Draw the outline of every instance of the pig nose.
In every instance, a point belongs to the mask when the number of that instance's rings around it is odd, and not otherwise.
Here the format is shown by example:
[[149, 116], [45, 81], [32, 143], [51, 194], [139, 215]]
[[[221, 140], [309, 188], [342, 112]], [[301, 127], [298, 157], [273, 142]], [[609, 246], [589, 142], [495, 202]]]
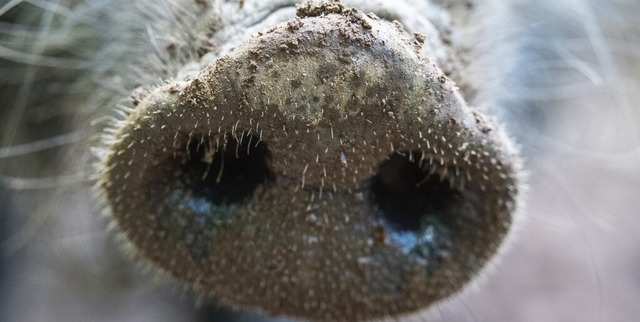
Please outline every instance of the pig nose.
[[202, 294], [226, 305], [257, 308], [272, 314], [315, 320], [362, 320], [413, 313], [455, 293], [472, 280], [494, 256], [512, 227], [521, 183], [518, 154], [501, 129], [479, 111], [467, 106], [450, 80], [420, 50], [422, 39], [407, 35], [397, 26], [334, 2], [316, 6], [309, 4], [298, 8], [299, 17], [264, 32], [202, 70], [198, 76], [186, 82], [171, 81], [151, 92], [105, 135], [105, 146], [101, 154], [99, 190], [128, 250]]

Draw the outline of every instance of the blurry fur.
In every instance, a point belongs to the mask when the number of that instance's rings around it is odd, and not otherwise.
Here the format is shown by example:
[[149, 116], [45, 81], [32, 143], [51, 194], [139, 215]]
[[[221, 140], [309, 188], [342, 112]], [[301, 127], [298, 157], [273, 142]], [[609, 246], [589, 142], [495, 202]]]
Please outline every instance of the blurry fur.
[[[196, 310], [191, 303], [198, 298], [163, 283], [155, 283], [122, 258], [90, 193], [93, 182], [91, 146], [96, 145], [98, 132], [115, 117], [118, 105], [127, 105], [164, 80], [190, 74], [190, 64], [212, 50], [258, 31], [250, 27], [293, 15], [290, 1], [260, 1], [260, 9], [245, 7], [254, 2], [190, 1], [10, 0], [0, 6], [0, 210], [3, 284], [0, 319], [11, 321], [61, 321], [74, 320], [127, 321], [164, 321], [210, 319], [249, 319], [245, 316], [224, 315], [210, 306]], [[531, 180], [528, 211], [519, 236], [490, 275], [466, 291], [414, 320], [497, 321], [629, 320], [640, 314], [634, 300], [640, 296], [640, 287], [632, 283], [638, 279], [637, 229], [635, 188], [640, 182], [640, 113], [637, 106], [640, 78], [638, 5], [631, 1], [532, 1], [473, 1], [474, 15], [467, 17], [467, 2], [433, 1], [451, 7], [453, 23], [461, 27], [469, 68], [456, 81], [471, 88], [466, 95], [471, 104], [484, 107], [504, 123], [524, 149]], [[399, 19], [383, 9], [377, 14], [384, 18]], [[253, 10], [254, 14], [242, 21], [240, 11]]]

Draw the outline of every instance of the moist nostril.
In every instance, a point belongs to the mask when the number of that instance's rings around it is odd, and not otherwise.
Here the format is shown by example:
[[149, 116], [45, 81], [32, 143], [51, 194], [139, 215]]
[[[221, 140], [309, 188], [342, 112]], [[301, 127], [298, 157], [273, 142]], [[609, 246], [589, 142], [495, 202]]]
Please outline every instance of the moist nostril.
[[153, 175], [159, 188], [155, 191], [162, 191], [162, 187], [167, 190], [165, 195], [154, 195], [153, 200], [157, 200], [161, 206], [160, 216], [156, 217], [156, 223], [161, 230], [174, 233], [177, 240], [183, 241], [192, 258], [205, 261], [212, 252], [212, 241], [222, 224], [237, 217], [237, 206], [243, 206], [259, 186], [272, 178], [267, 164], [269, 153], [266, 144], [250, 135], [235, 136], [227, 134], [220, 138], [214, 138], [192, 134], [184, 137], [184, 143], [176, 145], [177, 149], [168, 157], [165, 165], [158, 168], [163, 175]]
[[404, 153], [394, 153], [388, 159], [381, 163], [376, 174], [372, 179], [371, 190], [374, 203], [390, 226], [401, 231], [417, 231], [421, 230], [425, 222], [434, 221], [450, 226], [455, 221], [451, 209], [458, 193], [455, 189], [452, 189], [448, 181], [443, 181], [438, 173], [432, 172], [428, 162], [424, 160], [422, 152], [413, 151]]
[[265, 143], [250, 135], [245, 135], [235, 138], [228, 134], [224, 143], [215, 142], [211, 139], [193, 140], [187, 142], [184, 154], [177, 158], [179, 171], [179, 178], [186, 187], [190, 187], [193, 197], [202, 198], [214, 205], [229, 205], [242, 202], [252, 194], [258, 186], [272, 177], [266, 161], [269, 155], [268, 149]]
[[428, 270], [430, 275], [442, 265], [444, 258], [449, 257], [457, 231], [457, 218], [465, 215], [458, 213], [460, 209], [457, 205], [464, 203], [461, 194], [450, 185], [449, 180], [443, 180], [437, 170], [420, 151], [395, 152], [379, 165], [378, 170], [371, 183], [371, 196], [375, 215], [381, 217], [387, 230], [386, 235], [390, 243]]

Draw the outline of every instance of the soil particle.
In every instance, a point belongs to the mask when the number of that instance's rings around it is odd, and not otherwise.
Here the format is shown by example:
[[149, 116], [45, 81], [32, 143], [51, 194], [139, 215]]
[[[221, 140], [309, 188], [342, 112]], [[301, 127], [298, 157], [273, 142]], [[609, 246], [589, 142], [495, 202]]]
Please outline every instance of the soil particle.
[[342, 13], [345, 9], [344, 5], [338, 1], [332, 1], [334, 2], [324, 3], [320, 4], [320, 5], [308, 2], [303, 4], [296, 5], [297, 16], [302, 18], [307, 17], [314, 17], [321, 16], [332, 13]]
[[492, 131], [493, 131], [494, 126], [490, 119], [489, 119], [483, 114], [479, 111], [474, 109], [472, 112], [476, 122], [480, 129], [483, 133], [488, 133]]
[[427, 38], [427, 36], [419, 32], [414, 33], [414, 35], [417, 42], [423, 45]]

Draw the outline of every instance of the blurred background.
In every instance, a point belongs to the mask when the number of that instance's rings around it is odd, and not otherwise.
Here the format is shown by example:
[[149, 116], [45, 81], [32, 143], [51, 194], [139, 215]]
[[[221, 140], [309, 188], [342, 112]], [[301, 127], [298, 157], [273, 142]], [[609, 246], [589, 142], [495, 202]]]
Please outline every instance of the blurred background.
[[[491, 81], [476, 99], [477, 103], [491, 101], [501, 108], [491, 109], [522, 146], [529, 178], [529, 187], [518, 231], [510, 246], [482, 279], [459, 295], [436, 306], [429, 315], [415, 316], [412, 320], [454, 321], [636, 321], [640, 315], [640, 179], [640, 20], [640, 3], [630, 0], [604, 1], [513, 1], [497, 2], [487, 14], [486, 43], [478, 45], [478, 71]], [[57, 20], [81, 19], [81, 13], [66, 11], [70, 1], [0, 0], [0, 321], [247, 321], [253, 317], [235, 315], [205, 303], [193, 306], [195, 297], [173, 284], [154, 279], [153, 275], [124, 259], [91, 192], [93, 184], [86, 145], [93, 140], [87, 120], [75, 105], [49, 107], [46, 102], [62, 95], [73, 95], [74, 68], [55, 69], [62, 61], [50, 61], [27, 53], [38, 53], [38, 35]], [[84, 58], [90, 51], [65, 52], [63, 47], [57, 55]], [[86, 1], [98, 7], [102, 1]]]

